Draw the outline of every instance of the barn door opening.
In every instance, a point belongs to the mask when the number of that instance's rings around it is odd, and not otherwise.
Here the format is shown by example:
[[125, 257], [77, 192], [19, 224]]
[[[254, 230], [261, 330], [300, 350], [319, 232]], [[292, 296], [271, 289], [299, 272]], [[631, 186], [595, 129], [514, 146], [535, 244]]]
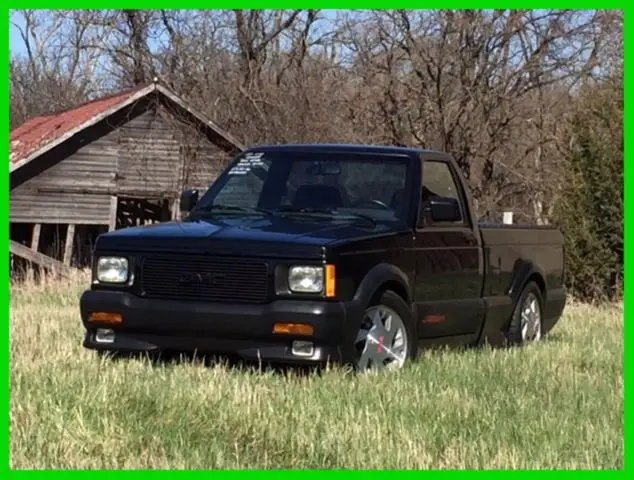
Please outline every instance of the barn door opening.
[[158, 199], [148, 199], [129, 197], [118, 197], [117, 204], [116, 227], [117, 229], [170, 221], [172, 216], [170, 207], [171, 203], [170, 199], [166, 198]]

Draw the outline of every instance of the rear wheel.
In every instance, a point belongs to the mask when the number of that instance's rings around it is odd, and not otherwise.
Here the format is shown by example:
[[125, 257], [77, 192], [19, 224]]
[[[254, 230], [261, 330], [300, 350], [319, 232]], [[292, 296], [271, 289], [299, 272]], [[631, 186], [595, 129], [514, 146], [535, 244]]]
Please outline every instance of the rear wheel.
[[542, 337], [542, 329], [543, 301], [541, 291], [535, 282], [530, 282], [524, 289], [518, 301], [513, 313], [507, 334], [507, 338], [510, 343], [517, 345], [522, 345], [533, 342], [539, 342]]
[[402, 368], [407, 360], [415, 358], [417, 344], [413, 327], [412, 316], [410, 309], [401, 297], [392, 291], [386, 291], [379, 300], [365, 310], [362, 321], [354, 342], [355, 358], [354, 365], [357, 371], [364, 372], [371, 370], [381, 370], [385, 368]]

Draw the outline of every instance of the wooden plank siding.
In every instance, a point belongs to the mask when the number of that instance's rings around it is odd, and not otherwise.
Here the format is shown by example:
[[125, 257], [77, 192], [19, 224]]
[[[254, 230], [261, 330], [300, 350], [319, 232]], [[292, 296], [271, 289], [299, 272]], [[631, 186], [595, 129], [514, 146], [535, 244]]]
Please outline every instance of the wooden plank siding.
[[65, 189], [92, 188], [97, 185], [103, 188], [116, 188], [115, 175], [119, 152], [119, 147], [115, 131], [89, 144], [81, 147], [77, 151], [60, 162], [24, 183], [11, 193], [23, 190], [31, 190], [43, 187]]
[[14, 196], [12, 191], [10, 206], [10, 222], [17, 223], [84, 224], [108, 225], [109, 219], [110, 196], [91, 194], [47, 193], [30, 192], [22, 190], [19, 194]]
[[192, 140], [190, 144], [193, 151], [193, 156], [185, 154], [183, 173], [183, 183], [185, 188], [195, 188], [199, 189], [202, 195], [230, 162], [232, 158], [224, 152], [214, 145], [206, 141], [206, 139], [200, 138], [198, 141]]
[[153, 109], [133, 119], [119, 129], [117, 133], [120, 137], [120, 158], [118, 174], [118, 190], [123, 191], [134, 192], [143, 197], [159, 193], [161, 197], [174, 197], [179, 188], [180, 166], [178, 132], [159, 116]]
[[111, 196], [176, 199], [184, 188], [198, 188], [204, 191], [229, 162], [230, 156], [212, 143], [204, 134], [179, 127], [177, 119], [170, 119], [169, 114], [152, 107], [142, 113], [128, 117], [123, 125], [100, 136], [91, 139], [59, 162], [14, 188], [10, 193], [10, 222], [94, 224], [107, 225], [112, 224], [111, 211]]
[[173, 199], [178, 197], [183, 188], [197, 188], [206, 190], [230, 160], [230, 156], [214, 145], [201, 133], [195, 134], [176, 119], [166, 119], [167, 114], [151, 110], [130, 121], [119, 130], [121, 147], [118, 177], [118, 187], [120, 192], [138, 192], [146, 196], [161, 192], [163, 198]]
[[28, 180], [10, 191], [10, 222], [26, 222], [62, 224], [66, 223], [87, 224], [109, 224], [109, 214], [110, 198], [100, 193], [100, 190], [116, 189], [116, 176], [119, 147], [115, 130], [82, 146], [61, 161]]

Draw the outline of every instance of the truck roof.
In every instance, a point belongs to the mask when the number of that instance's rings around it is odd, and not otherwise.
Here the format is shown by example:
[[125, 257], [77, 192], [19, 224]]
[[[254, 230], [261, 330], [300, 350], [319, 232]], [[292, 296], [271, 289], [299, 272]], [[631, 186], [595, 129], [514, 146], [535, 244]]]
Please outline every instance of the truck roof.
[[333, 152], [350, 152], [367, 153], [408, 155], [426, 153], [437, 155], [447, 156], [446, 152], [409, 147], [403, 147], [383, 145], [351, 144], [331, 144], [322, 143], [318, 144], [290, 144], [268, 145], [258, 145], [248, 148], [246, 152], [256, 151], [261, 152], [286, 151], [319, 152], [324, 153]]

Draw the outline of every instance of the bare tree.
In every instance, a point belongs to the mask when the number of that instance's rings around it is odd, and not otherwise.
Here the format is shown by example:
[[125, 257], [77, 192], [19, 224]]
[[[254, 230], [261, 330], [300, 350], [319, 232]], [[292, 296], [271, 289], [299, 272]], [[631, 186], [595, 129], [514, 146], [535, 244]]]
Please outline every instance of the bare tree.
[[[532, 216], [542, 219], [543, 193], [537, 186], [544, 182], [533, 175], [543, 173], [544, 145], [554, 140], [546, 134], [545, 99], [553, 100], [554, 85], [564, 99], [577, 82], [591, 71], [599, 39], [595, 32], [596, 16], [578, 12], [546, 11], [538, 14], [534, 11], [440, 11], [436, 12], [382, 11], [371, 13], [354, 28], [349, 28], [351, 46], [371, 97], [376, 99], [374, 108], [387, 129], [386, 136], [390, 143], [404, 143], [445, 150], [453, 154], [472, 185], [477, 205], [484, 216], [493, 215], [519, 195], [535, 194]], [[527, 138], [527, 133], [535, 133], [535, 138]]]
[[108, 90], [142, 84], [156, 77], [247, 143], [303, 141], [360, 142], [412, 145], [449, 151], [455, 156], [473, 191], [480, 215], [495, 216], [504, 208], [513, 208], [521, 217], [547, 223], [558, 191], [563, 156], [562, 125], [575, 101], [579, 84], [586, 79], [601, 78], [619, 66], [618, 52], [622, 52], [622, 16], [619, 12], [559, 10], [429, 11], [369, 11], [328, 14], [315, 10], [221, 10], [191, 11], [170, 10], [22, 11], [14, 12], [22, 21], [14, 21], [25, 45], [25, 54], [11, 61], [12, 126], [43, 109], [60, 109]]
[[19, 58], [13, 57], [10, 62], [11, 106], [11, 125], [15, 126], [31, 116], [53, 111], [63, 110], [104, 92], [98, 73], [99, 52], [89, 45], [101, 41], [97, 33], [87, 28], [86, 20], [92, 16], [91, 12], [57, 10], [53, 12], [45, 12], [33, 10], [23, 10], [11, 12], [11, 23], [17, 31], [24, 46], [26, 54]]

